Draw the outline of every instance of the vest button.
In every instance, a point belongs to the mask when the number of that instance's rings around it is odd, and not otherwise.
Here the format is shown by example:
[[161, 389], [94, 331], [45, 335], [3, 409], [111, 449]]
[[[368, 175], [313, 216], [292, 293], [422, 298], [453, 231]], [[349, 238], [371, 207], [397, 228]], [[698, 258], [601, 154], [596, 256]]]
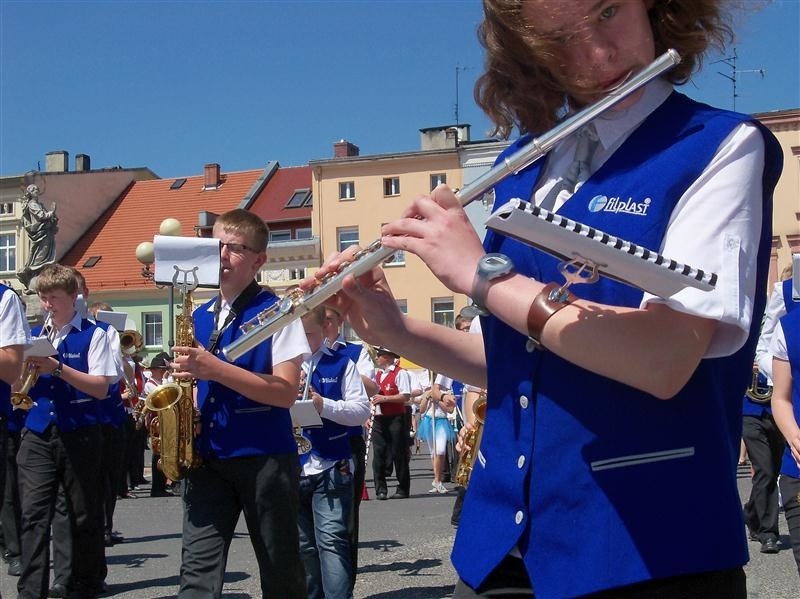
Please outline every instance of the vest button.
[[212, 421], [209, 425], [209, 428], [214, 428], [215, 423], [213, 422]]
[[519, 525], [520, 524], [522, 523], [524, 516], [523, 512], [521, 511], [517, 511], [515, 515], [515, 523]]
[[215, 398], [214, 397], [210, 397], [209, 400], [209, 402], [213, 404], [215, 402]]
[[522, 469], [525, 463], [525, 457], [524, 455], [520, 455], [517, 462], [517, 465], [519, 469]]
[[528, 408], [529, 402], [529, 401], [527, 397], [523, 395], [524, 396], [520, 396], [520, 406], [524, 409]]

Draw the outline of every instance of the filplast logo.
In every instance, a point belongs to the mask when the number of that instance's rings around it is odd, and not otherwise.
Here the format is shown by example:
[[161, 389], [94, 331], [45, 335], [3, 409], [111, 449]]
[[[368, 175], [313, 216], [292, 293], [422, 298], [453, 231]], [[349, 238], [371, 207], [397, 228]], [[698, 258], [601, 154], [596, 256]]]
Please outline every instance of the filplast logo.
[[635, 202], [630, 196], [627, 200], [623, 200], [619, 197], [610, 197], [603, 195], [597, 195], [590, 200], [588, 207], [591, 212], [611, 212], [616, 214], [620, 213], [638, 216], [646, 216], [647, 212], [652, 200], [648, 196], [640, 202]]

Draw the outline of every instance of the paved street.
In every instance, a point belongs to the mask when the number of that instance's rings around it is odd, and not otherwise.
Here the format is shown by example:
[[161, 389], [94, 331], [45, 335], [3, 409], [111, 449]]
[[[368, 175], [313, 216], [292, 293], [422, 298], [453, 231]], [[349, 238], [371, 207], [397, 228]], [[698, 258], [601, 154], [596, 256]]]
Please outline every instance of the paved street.
[[[412, 497], [405, 500], [376, 501], [370, 485], [370, 501], [362, 503], [361, 514], [362, 525], [359, 570], [355, 596], [360, 599], [433, 599], [449, 597], [455, 582], [455, 575], [449, 560], [454, 531], [449, 521], [455, 495], [428, 494], [431, 477], [430, 461], [427, 455], [419, 453], [412, 460]], [[109, 570], [108, 582], [112, 596], [127, 599], [174, 597], [176, 593], [180, 551], [181, 501], [177, 498], [150, 498], [148, 487], [135, 491], [136, 498], [118, 503], [116, 528], [128, 539], [107, 551]], [[800, 595], [800, 582], [791, 552], [784, 522], [781, 517], [782, 551], [776, 555], [761, 555], [758, 543], [750, 543], [751, 561], [747, 568], [749, 597], [756, 599], [797, 599]], [[229, 599], [241, 599], [260, 596], [256, 563], [243, 522], [241, 521], [230, 552], [223, 596]], [[16, 578], [7, 576], [4, 565], [0, 575], [0, 591], [4, 597], [16, 597]], [[749, 475], [746, 467], [739, 470], [740, 489], [744, 498], [749, 492]], [[687, 537], [686, 542], [702, 542], [708, 544], [708, 551], [715, 551], [714, 540], [703, 537], [702, 531], [697, 531], [697, 538]]]

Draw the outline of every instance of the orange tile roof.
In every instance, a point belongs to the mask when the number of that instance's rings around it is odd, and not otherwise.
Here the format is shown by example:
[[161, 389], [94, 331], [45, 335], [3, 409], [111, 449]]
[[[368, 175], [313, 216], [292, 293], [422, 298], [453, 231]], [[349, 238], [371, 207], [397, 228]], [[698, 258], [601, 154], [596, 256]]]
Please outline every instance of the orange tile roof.
[[[181, 222], [183, 236], [194, 236], [199, 212], [206, 211], [219, 214], [239, 206], [254, 184], [263, 173], [263, 169], [221, 174], [222, 182], [216, 190], [203, 190], [204, 176], [186, 177], [186, 182], [178, 189], [169, 189], [176, 179], [162, 179], [133, 182], [87, 232], [67, 253], [61, 262], [78, 268], [84, 275], [90, 290], [101, 291], [152, 289], [152, 285], [141, 276], [142, 265], [135, 259], [136, 246], [143, 241], [151, 241], [164, 218], [175, 217]], [[102, 257], [93, 268], [83, 268], [83, 264], [92, 256]]]
[[295, 166], [278, 169], [255, 199], [248, 210], [258, 215], [267, 223], [280, 221], [308, 219], [310, 227], [311, 207], [291, 208], [286, 208], [286, 204], [297, 189], [312, 189], [312, 172], [310, 166]]

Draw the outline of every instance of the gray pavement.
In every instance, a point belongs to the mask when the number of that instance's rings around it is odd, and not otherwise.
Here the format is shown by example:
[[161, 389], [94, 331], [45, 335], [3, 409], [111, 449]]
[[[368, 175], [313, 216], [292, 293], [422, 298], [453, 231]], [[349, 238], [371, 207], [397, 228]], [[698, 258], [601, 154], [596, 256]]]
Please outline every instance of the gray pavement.
[[[404, 500], [375, 501], [373, 487], [369, 486], [370, 500], [362, 503], [359, 571], [355, 593], [356, 599], [437, 599], [451, 596], [456, 576], [449, 559], [454, 533], [449, 519], [456, 493], [446, 495], [428, 494], [431, 478], [430, 460], [426, 454], [420, 453], [412, 457], [412, 497]], [[177, 576], [180, 558], [181, 502], [179, 498], [150, 498], [148, 486], [134, 491], [135, 499], [120, 500], [117, 510], [115, 528], [126, 537], [126, 541], [107, 550], [109, 595], [126, 599], [174, 597], [177, 591]], [[784, 521], [781, 516], [782, 549], [778, 555], [763, 555], [758, 552], [759, 544], [750, 542], [751, 560], [747, 567], [749, 597], [756, 599], [800, 599], [800, 580], [794, 562]], [[244, 524], [241, 520], [230, 550], [223, 596], [229, 599], [260, 597], [257, 567]], [[0, 593], [6, 597], [16, 597], [16, 579], [7, 575], [4, 563], [0, 572]], [[747, 466], [739, 469], [740, 493], [746, 500], [750, 486]], [[699, 542], [707, 544], [709, 551], [714, 551], [714, 540], [705, 538], [700, 530], [695, 537], [687, 536], [686, 543]]]

